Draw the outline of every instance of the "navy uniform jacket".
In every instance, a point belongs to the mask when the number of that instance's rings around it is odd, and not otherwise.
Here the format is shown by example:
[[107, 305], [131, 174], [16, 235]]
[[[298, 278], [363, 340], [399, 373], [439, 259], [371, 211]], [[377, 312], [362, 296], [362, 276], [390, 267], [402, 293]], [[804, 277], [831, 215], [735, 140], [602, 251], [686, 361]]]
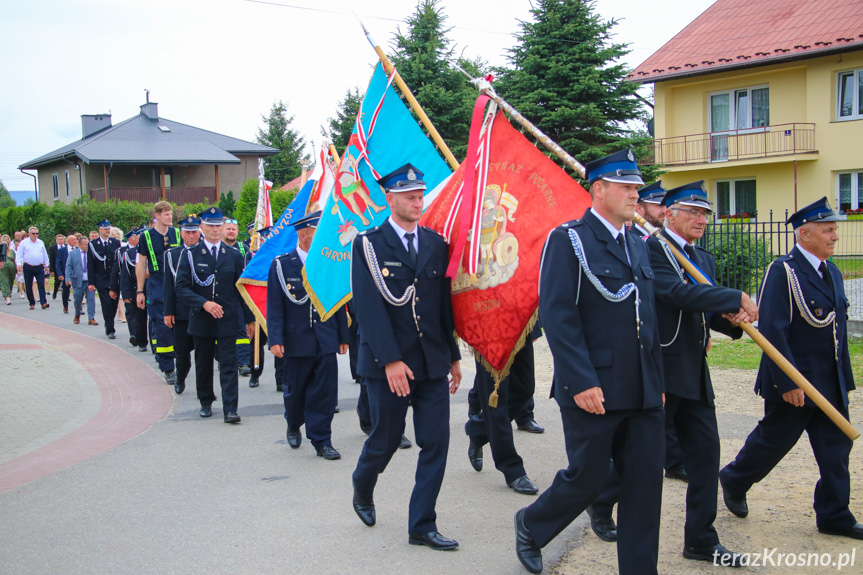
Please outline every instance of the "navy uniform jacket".
[[[400, 360], [406, 363], [418, 380], [423, 377], [422, 367], [426, 366], [428, 379], [444, 377], [449, 373], [451, 363], [460, 359], [460, 353], [454, 335], [454, 324], [450, 291], [450, 281], [446, 276], [448, 250], [444, 239], [431, 229], [418, 226], [418, 258], [416, 271], [410, 266], [407, 250], [388, 220], [380, 226], [367, 231], [354, 239], [352, 246], [351, 269], [352, 294], [359, 326], [358, 373], [367, 378], [386, 379], [385, 366], [389, 363]], [[375, 251], [380, 272], [385, 271], [384, 282], [396, 299], [401, 297], [409, 286], [415, 286], [416, 292], [415, 304], [416, 320], [409, 300], [405, 306], [395, 306], [387, 303], [374, 283], [363, 249], [363, 238], [368, 238]]]
[[[96, 238], [89, 243], [88, 263], [88, 285], [94, 286], [98, 289], [110, 289], [110, 276], [117, 257], [117, 252], [120, 248], [120, 242], [114, 238], [109, 238], [104, 241], [100, 238]], [[94, 256], [94, 251], [98, 256]], [[104, 257], [104, 261], [99, 260]]]
[[[187, 251], [193, 255], [191, 268], [188, 257], [181, 258], [174, 288], [176, 298], [190, 308], [188, 334], [200, 337], [236, 337], [238, 323], [241, 317], [246, 324], [254, 322], [254, 316], [241, 296], [235, 285], [243, 270], [243, 260], [238, 251], [220, 243], [217, 262], [203, 244], [198, 244]], [[216, 319], [202, 307], [208, 301], [213, 301], [222, 306], [224, 313], [222, 318]], [[205, 281], [214, 273], [216, 279], [208, 286], [200, 286], [192, 276], [192, 267], [199, 281]]]
[[[651, 264], [655, 274], [656, 313], [660, 331], [666, 392], [687, 399], [697, 400], [706, 399], [712, 406], [714, 394], [706, 359], [706, 347], [710, 338], [711, 328], [737, 339], [742, 336], [742, 329], [721, 317], [722, 313], [736, 313], [740, 310], [742, 291], [729, 288], [702, 284], [684, 283], [662, 246], [661, 240], [651, 236], [647, 241]], [[711, 279], [715, 278], [715, 258], [704, 248], [695, 245], [695, 264]], [[662, 235], [673, 245], [683, 251], [664, 230]]]
[[188, 258], [185, 254], [185, 245], [180, 245], [165, 252], [164, 261], [165, 276], [163, 297], [164, 305], [164, 315], [171, 315], [175, 316], [176, 320], [189, 322], [190, 314], [191, 309], [177, 298], [175, 286], [176, 280], [176, 273], [178, 272], [181, 258]]
[[[849, 355], [847, 335], [847, 313], [849, 302], [845, 294], [841, 273], [833, 263], [827, 262], [834, 288], [831, 293], [825, 281], [799, 250], [795, 247], [790, 253], [777, 259], [770, 265], [763, 281], [759, 298], [759, 330], [809, 381], [820, 392], [836, 407], [847, 406], [847, 392], [855, 389]], [[781, 395], [798, 388], [765, 353], [762, 358], [754, 390], [767, 400], [783, 401]], [[836, 335], [838, 343], [838, 361], [834, 349], [832, 325], [821, 328], [814, 327], [804, 320], [795, 302], [790, 295], [789, 281], [784, 266], [785, 262], [796, 275], [806, 304], [815, 319], [822, 320], [835, 309]], [[811, 408], [815, 404], [806, 396], [805, 404]]]
[[[164, 236], [153, 228], [146, 230], [140, 237], [137, 247], [137, 253], [147, 258], [147, 268], [149, 273], [149, 277], [163, 282], [164, 266], [164, 253], [169, 249], [183, 244], [178, 228], [170, 227]], [[152, 253], [151, 255], [148, 243], [148, 237], [152, 246]]]
[[135, 247], [127, 245], [118, 252], [118, 263], [117, 267], [119, 272], [119, 291], [121, 299], [129, 299], [135, 302], [137, 291], [137, 281], [135, 268], [137, 251]]
[[[602, 387], [606, 410], [646, 409], [661, 407], [664, 388], [659, 333], [654, 307], [654, 275], [645, 243], [628, 231], [626, 239], [632, 263], [628, 263], [625, 253], [599, 219], [588, 210], [582, 219], [569, 222], [553, 230], [546, 241], [540, 272], [540, 320], [553, 356], [555, 377], [551, 394], [562, 407], [576, 407], [573, 396], [595, 386]], [[575, 255], [568, 229], [575, 229], [580, 237], [590, 269], [608, 290], [614, 293], [631, 281], [639, 288], [640, 338], [636, 329], [635, 293], [621, 302], [610, 302], [587, 280]]]
[[[119, 298], [123, 300], [123, 275], [125, 266], [124, 265], [124, 255], [127, 251], [129, 247], [128, 245], [120, 247], [117, 252], [117, 256], [111, 269], [110, 274], [110, 280], [109, 284], [110, 290], [118, 294]], [[125, 297], [134, 299], [136, 294], [136, 288], [130, 293], [133, 295]], [[133, 258], [132, 273], [134, 276], [134, 260]]]
[[346, 309], [342, 305], [334, 316], [322, 322], [310, 299], [301, 304], [295, 304], [285, 295], [276, 267], [281, 265], [285, 288], [298, 302], [307, 296], [303, 283], [302, 274], [303, 265], [296, 250], [274, 259], [270, 267], [267, 285], [267, 328], [268, 346], [283, 345], [285, 357], [316, 357], [320, 355], [338, 353], [340, 343], [349, 343]]

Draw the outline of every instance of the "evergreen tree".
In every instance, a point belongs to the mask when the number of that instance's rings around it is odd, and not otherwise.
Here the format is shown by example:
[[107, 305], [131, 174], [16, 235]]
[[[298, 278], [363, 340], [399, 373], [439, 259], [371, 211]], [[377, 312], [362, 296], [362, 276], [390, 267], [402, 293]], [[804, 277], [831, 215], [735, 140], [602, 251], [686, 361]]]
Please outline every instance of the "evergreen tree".
[[279, 150], [278, 154], [264, 158], [265, 172], [265, 179], [272, 181], [275, 189], [299, 176], [302, 170], [299, 162], [305, 143], [303, 138], [298, 131], [290, 128], [294, 117], [287, 114], [287, 106], [281, 101], [273, 104], [268, 116], [261, 115], [265, 124], [264, 128], [258, 130], [257, 143], [275, 148]]
[[418, 5], [415, 13], [406, 19], [407, 32], [403, 33], [399, 28], [392, 42], [394, 52], [391, 59], [395, 67], [426, 113], [455, 157], [460, 161], [465, 158], [473, 106], [479, 93], [468, 77], [451, 65], [449, 61], [455, 61], [475, 78], [486, 65], [480, 60], [473, 61], [457, 58], [447, 34], [450, 29], [443, 26], [446, 19], [438, 0], [423, 0]]
[[0, 209], [3, 209], [16, 206], [16, 203], [1, 180], [0, 181]]
[[332, 142], [339, 154], [346, 149], [350, 137], [354, 128], [358, 111], [362, 102], [363, 96], [360, 94], [358, 86], [347, 90], [344, 98], [339, 104], [335, 118], [328, 118], [329, 132]]
[[[594, 11], [594, 0], [534, 0], [533, 21], [522, 23], [517, 45], [509, 51], [511, 68], [498, 71], [499, 81], [495, 83], [496, 92], [583, 164], [626, 147], [632, 147], [637, 158], [645, 158], [651, 149], [651, 141], [645, 126], [648, 116], [637, 96], [638, 84], [624, 81], [629, 70], [618, 60], [630, 52], [626, 45], [613, 43], [610, 38], [616, 20], [603, 21]], [[642, 167], [647, 182], [655, 179], [658, 167]]]

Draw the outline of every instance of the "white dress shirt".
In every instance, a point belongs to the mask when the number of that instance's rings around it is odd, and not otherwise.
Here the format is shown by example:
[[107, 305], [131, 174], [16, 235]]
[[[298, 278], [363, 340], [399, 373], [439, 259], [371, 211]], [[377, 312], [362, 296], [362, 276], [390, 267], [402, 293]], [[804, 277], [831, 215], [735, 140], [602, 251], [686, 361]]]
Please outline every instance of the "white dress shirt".
[[405, 247], [406, 251], [409, 251], [408, 245], [405, 236], [408, 233], [413, 233], [414, 235], [412, 244], [413, 243], [416, 253], [418, 253], [418, 230], [419, 226], [416, 226], [412, 232], [407, 231], [400, 226], [393, 220], [392, 215], [387, 219], [399, 237], [403, 246]]
[[216, 252], [216, 258], [218, 261], [218, 256], [220, 249], [221, 241], [220, 241], [215, 244], [208, 242], [205, 238], [204, 243], [208, 252], [213, 253], [213, 249], [215, 246]]
[[21, 241], [16, 254], [16, 266], [21, 266], [25, 264], [32, 266], [40, 266], [49, 267], [49, 259], [43, 241], [38, 239], [34, 241], [29, 237]]
[[303, 250], [298, 246], [296, 248], [299, 257], [303, 265], [305, 266], [307, 255], [308, 257], [308, 252], [307, 252]]
[[806, 251], [798, 242], [797, 247], [804, 256], [807, 261], [811, 264], [823, 279], [823, 274], [821, 273], [820, 266], [822, 262], [819, 258], [810, 252]]
[[[607, 228], [609, 232], [616, 241], [619, 235], [625, 233], [626, 228], [623, 224], [620, 229], [616, 228], [601, 215], [595, 210], [591, 206], [590, 210], [603, 224]], [[631, 264], [631, 259], [629, 254], [628, 245], [628, 241], [626, 244], [627, 247], [626, 252], [627, 261]], [[624, 235], [624, 240], [626, 237]]]

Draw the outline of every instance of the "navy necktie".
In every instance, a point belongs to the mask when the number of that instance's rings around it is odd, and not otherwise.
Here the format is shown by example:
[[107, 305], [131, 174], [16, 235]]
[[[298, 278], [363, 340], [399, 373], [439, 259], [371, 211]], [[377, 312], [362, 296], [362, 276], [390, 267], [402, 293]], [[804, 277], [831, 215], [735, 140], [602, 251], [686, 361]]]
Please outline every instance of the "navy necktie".
[[213, 246], [211, 248], [211, 254], [215, 261], [216, 259], [217, 261], [217, 253], [216, 248], [217, 247]]
[[416, 269], [417, 261], [417, 252], [413, 242], [414, 237], [414, 233], [406, 233], [405, 238], [407, 241], [407, 249], [410, 262], [413, 268]]
[[832, 277], [828, 268], [825, 261], [821, 263], [818, 269], [822, 274], [822, 276], [830, 291], [832, 294], [834, 289], [833, 284]]

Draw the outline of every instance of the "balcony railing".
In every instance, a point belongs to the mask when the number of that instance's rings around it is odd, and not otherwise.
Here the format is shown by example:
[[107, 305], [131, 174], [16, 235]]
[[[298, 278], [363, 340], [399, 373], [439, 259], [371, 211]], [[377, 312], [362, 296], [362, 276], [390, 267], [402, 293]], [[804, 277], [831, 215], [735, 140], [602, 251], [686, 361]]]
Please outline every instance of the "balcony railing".
[[[216, 203], [218, 199], [215, 187], [166, 187], [165, 192], [167, 201], [180, 205], [191, 203], [201, 203], [205, 202]], [[111, 187], [109, 191], [108, 200], [133, 201], [144, 204], [151, 204], [161, 200], [161, 187]], [[104, 202], [106, 198], [105, 188], [96, 188], [89, 191], [90, 199], [97, 202]]]
[[697, 134], [664, 138], [654, 140], [654, 157], [652, 163], [670, 166], [724, 162], [778, 156], [817, 152], [815, 145], [815, 124], [807, 123], [789, 123], [755, 128]]

